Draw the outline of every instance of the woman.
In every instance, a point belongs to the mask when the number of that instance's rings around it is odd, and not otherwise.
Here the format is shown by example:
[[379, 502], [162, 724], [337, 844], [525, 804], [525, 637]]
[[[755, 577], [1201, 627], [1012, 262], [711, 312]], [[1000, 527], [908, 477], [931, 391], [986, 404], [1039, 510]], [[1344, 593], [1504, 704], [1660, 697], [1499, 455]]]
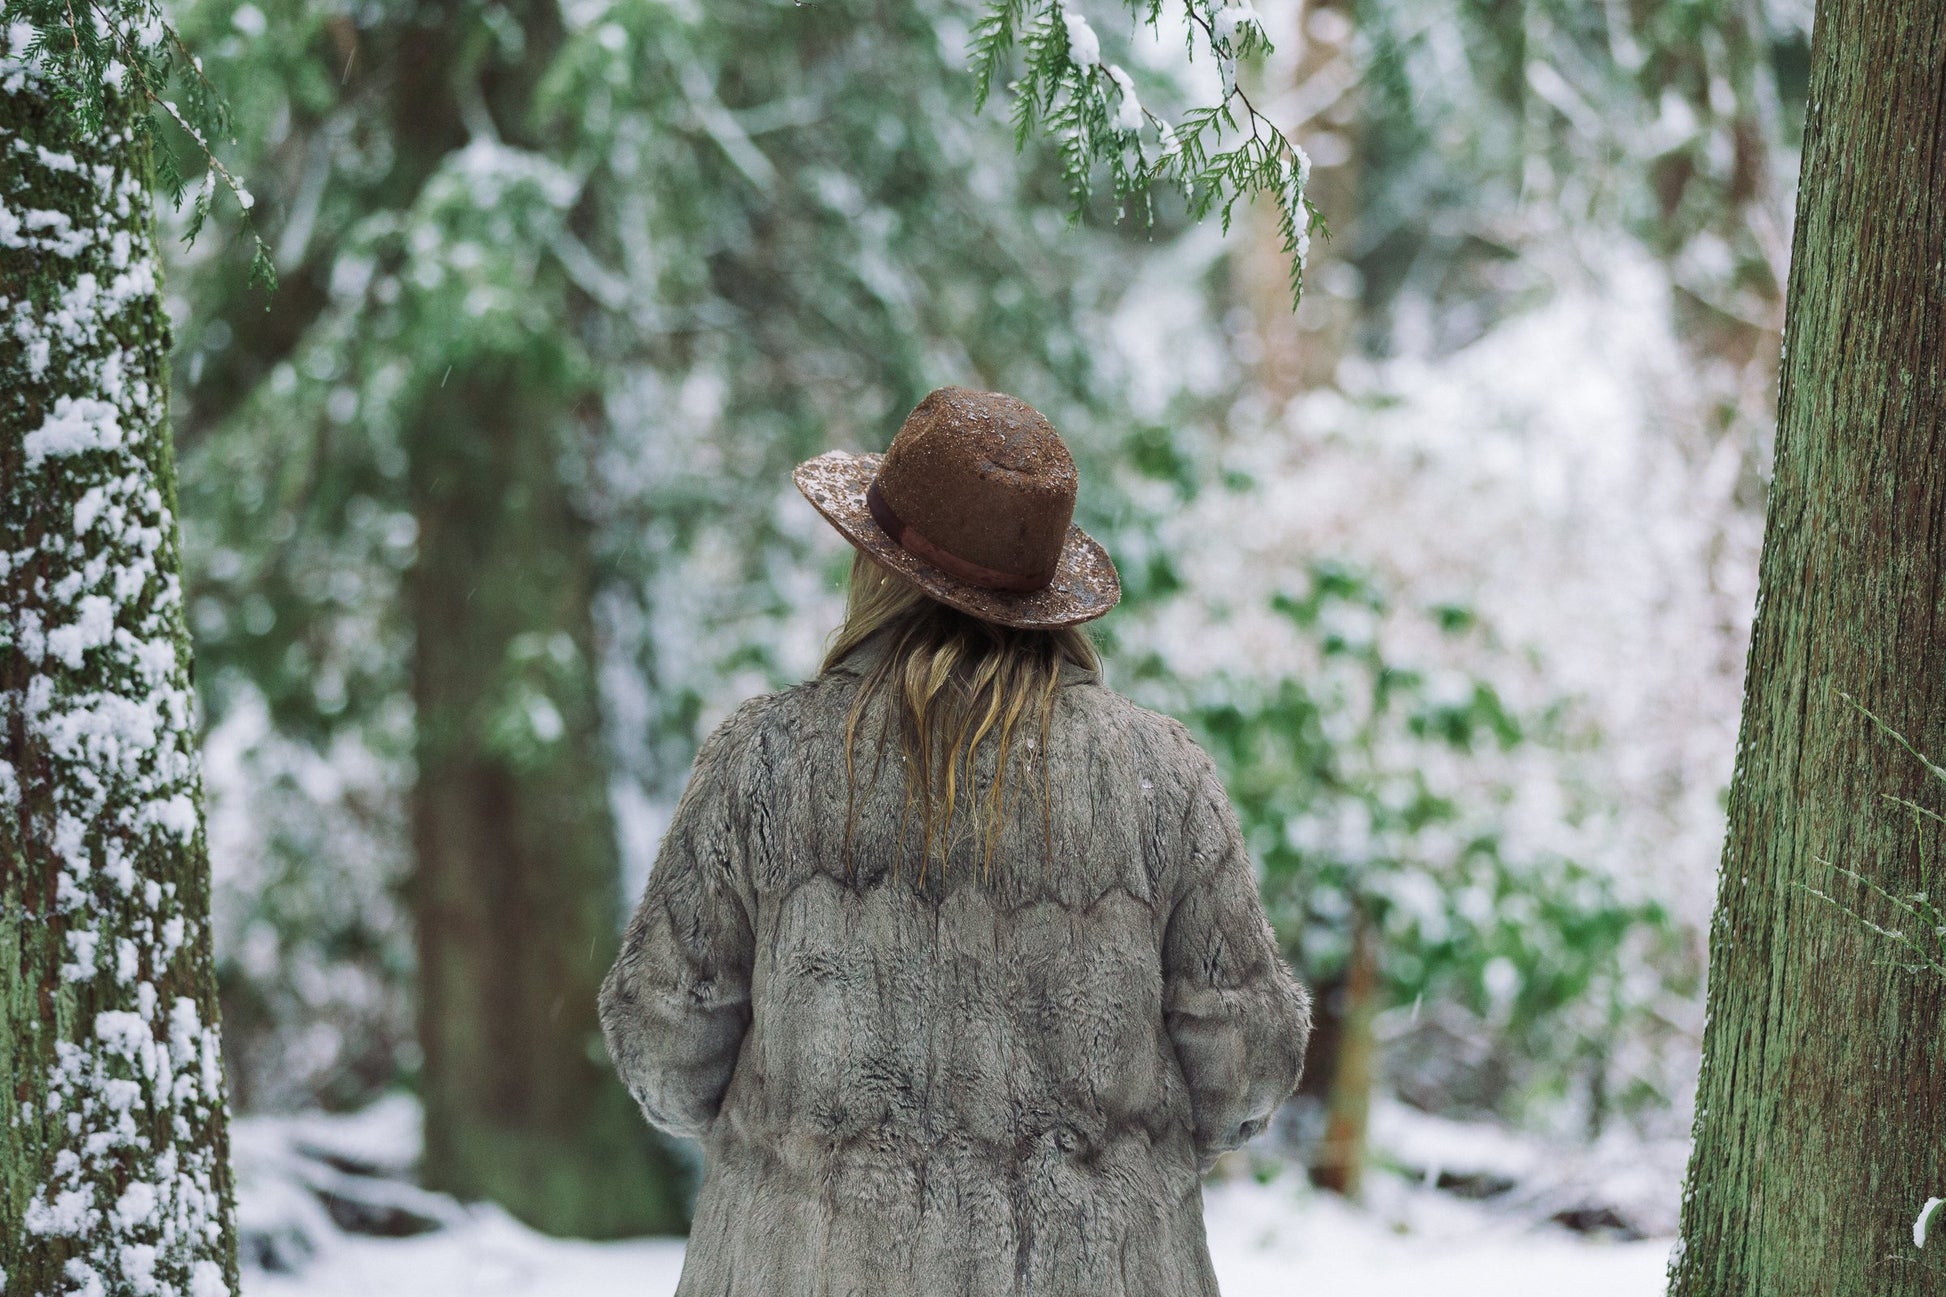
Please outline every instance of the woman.
[[830, 452], [798, 468], [797, 485], [857, 549], [845, 622], [816, 679], [745, 704], [705, 741], [600, 1002], [604, 1031], [618, 1070], [653, 1125], [702, 1140], [707, 1162], [677, 1297], [1033, 1295], [1044, 1297], [1215, 1297], [1202, 1217], [1199, 1172], [1259, 1131], [1297, 1083], [1310, 1026], [1309, 996], [1279, 957], [1232, 810], [1210, 760], [1179, 723], [1138, 707], [1100, 684], [1095, 652], [1077, 625], [1112, 608], [1120, 588], [1107, 554], [1071, 522], [1077, 477], [1066, 447], [1041, 415], [1014, 398], [947, 387], [916, 407], [884, 456]]

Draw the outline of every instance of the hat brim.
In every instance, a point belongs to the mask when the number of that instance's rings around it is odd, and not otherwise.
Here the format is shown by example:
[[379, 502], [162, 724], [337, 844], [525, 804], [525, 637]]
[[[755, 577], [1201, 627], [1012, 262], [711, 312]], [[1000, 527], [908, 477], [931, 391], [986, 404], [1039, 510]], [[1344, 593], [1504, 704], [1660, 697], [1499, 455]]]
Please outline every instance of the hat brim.
[[865, 495], [883, 457], [878, 454], [832, 450], [798, 465], [792, 476], [800, 492], [850, 543], [936, 599], [982, 620], [1022, 628], [1052, 628], [1088, 622], [1105, 614], [1121, 599], [1119, 575], [1103, 547], [1077, 526], [1070, 526], [1052, 581], [1042, 589], [1023, 593], [987, 589], [954, 577], [905, 550], [885, 532], [871, 514]]

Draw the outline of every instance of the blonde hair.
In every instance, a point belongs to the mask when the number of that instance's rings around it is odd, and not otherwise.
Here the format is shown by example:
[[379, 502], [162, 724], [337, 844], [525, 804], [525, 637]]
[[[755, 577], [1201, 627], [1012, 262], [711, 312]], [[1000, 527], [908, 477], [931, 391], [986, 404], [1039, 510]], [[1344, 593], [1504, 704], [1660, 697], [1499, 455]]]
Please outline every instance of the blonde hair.
[[979, 744], [991, 736], [994, 746], [993, 776], [974, 830], [983, 843], [982, 874], [988, 877], [1004, 819], [1009, 758], [1019, 722], [1031, 716], [1038, 728], [1044, 832], [1051, 859], [1052, 813], [1046, 754], [1061, 666], [1065, 661], [1096, 671], [1100, 661], [1091, 640], [1081, 628], [1022, 629], [984, 621], [940, 603], [859, 551], [854, 558], [844, 619], [822, 664], [827, 671], [868, 638], [883, 633], [886, 650], [862, 679], [846, 720], [845, 759], [848, 789], [845, 852], [848, 870], [858, 807], [854, 752], [858, 726], [872, 700], [884, 692], [893, 702], [878, 739], [874, 773], [882, 761], [895, 718], [905, 762], [905, 801], [900, 823], [900, 842], [911, 812], [918, 810], [923, 848], [919, 879], [922, 884], [937, 842], [943, 863], [951, 848], [950, 834], [962, 793], [971, 793]]

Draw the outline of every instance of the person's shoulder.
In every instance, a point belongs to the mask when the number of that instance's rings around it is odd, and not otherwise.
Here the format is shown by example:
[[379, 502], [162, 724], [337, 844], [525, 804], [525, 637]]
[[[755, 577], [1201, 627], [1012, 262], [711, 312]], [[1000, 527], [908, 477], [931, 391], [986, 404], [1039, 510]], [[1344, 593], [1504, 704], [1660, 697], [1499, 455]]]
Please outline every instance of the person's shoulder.
[[1070, 691], [1078, 704], [1086, 708], [1095, 722], [1125, 732], [1140, 751], [1158, 765], [1177, 766], [1187, 770], [1198, 770], [1210, 764], [1210, 759], [1186, 724], [1172, 715], [1146, 707], [1104, 684], [1089, 689]]
[[696, 760], [699, 766], [711, 763], [739, 763], [779, 735], [793, 729], [815, 681], [808, 681], [753, 696], [740, 703], [712, 729], [699, 746]]

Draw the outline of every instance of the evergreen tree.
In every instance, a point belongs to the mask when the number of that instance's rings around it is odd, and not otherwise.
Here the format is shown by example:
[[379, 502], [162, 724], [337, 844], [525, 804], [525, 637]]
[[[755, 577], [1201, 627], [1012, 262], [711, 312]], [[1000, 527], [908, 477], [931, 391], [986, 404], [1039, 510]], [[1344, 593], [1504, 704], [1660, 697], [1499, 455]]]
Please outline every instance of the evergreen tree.
[[[638, 2], [586, 9], [458, 3], [343, 16], [267, 2], [190, 9], [184, 34], [239, 97], [244, 151], [285, 284], [267, 312], [231, 278], [193, 277], [185, 413], [193, 512], [208, 527], [210, 563], [198, 578], [215, 713], [254, 694], [285, 734], [383, 752], [413, 865], [399, 885], [414, 913], [429, 1184], [502, 1201], [528, 1220], [566, 1233], [622, 1233], [680, 1225], [679, 1176], [631, 1111], [600, 1058], [588, 982], [609, 960], [621, 890], [609, 793], [635, 775], [666, 789], [685, 764], [705, 704], [682, 661], [734, 624], [742, 661], [778, 670], [757, 618], [776, 610], [723, 595], [804, 546], [773, 517], [789, 464], [844, 433], [872, 439], [939, 381], [981, 381], [1113, 418], [1076, 321], [1112, 272], [1081, 273], [1062, 223], [1095, 153], [1018, 160], [1002, 123], [974, 121], [964, 54], [941, 30], [974, 15], [946, 2], [792, 6], [727, 3], [692, 13]], [[1066, 41], [1086, 23], [1012, 6], [1005, 21], [1031, 59], [1037, 113], [1126, 146], [1114, 64], [1074, 61]], [[1249, 164], [1224, 159], [1213, 117], [1171, 157], [1221, 164], [1212, 184], [1260, 179], [1293, 198], [1292, 160], [1258, 139]], [[680, 557], [703, 530], [740, 526], [735, 578], [700, 588]], [[595, 696], [603, 657], [654, 683], [647, 708], [623, 722]], [[361, 867], [328, 850], [295, 852], [268, 890], [289, 896], [311, 879]], [[1116, 183], [1134, 193], [1141, 149], [1122, 149]], [[982, 46], [1001, 68], [1009, 47], [989, 25]], [[1226, 27], [1225, 49], [1249, 48], [1254, 27]]]
[[208, 911], [209, 886], [178, 552], [174, 467], [166, 412], [168, 331], [161, 304], [146, 102], [121, 88], [75, 99], [28, 47], [27, 27], [0, 27], [0, 536], [0, 886], [0, 1073], [10, 1080], [0, 1134], [0, 1289], [25, 1294], [234, 1294], [236, 1251]]
[[[575, 9], [559, 38], [446, 10], [364, 11], [354, 18], [288, 2], [209, 0], [186, 13], [186, 35], [240, 98], [244, 154], [285, 282], [268, 309], [231, 274], [188, 273], [184, 417], [199, 629], [219, 719], [266, 709], [273, 733], [253, 755], [265, 872], [234, 888], [243, 923], [277, 932], [268, 966], [227, 965], [239, 1072], [258, 1101], [355, 1100], [398, 1075], [403, 1011], [359, 1007], [369, 981], [304, 974], [359, 968], [402, 1004], [410, 987], [385, 881], [409, 891], [413, 753], [429, 742], [408, 704], [448, 652], [469, 670], [499, 672], [459, 746], [522, 772], [596, 734], [613, 749], [601, 772], [577, 756], [583, 793], [605, 782], [638, 858], [703, 729], [742, 694], [790, 679], [816, 661], [813, 627], [836, 611], [786, 480], [791, 463], [831, 444], [874, 445], [932, 384], [966, 380], [1019, 391], [1050, 412], [1088, 463], [1087, 517], [1124, 555], [1128, 627], [1146, 604], [1186, 593], [1153, 523], [1221, 475], [1195, 469], [1211, 407], [1183, 401], [1138, 420], [1106, 320], [1146, 264], [1142, 228], [1105, 231], [1113, 194], [1084, 197], [1084, 226], [1064, 229], [1086, 161], [971, 114], [966, 44], [1025, 60], [1039, 122], [1085, 123], [1132, 168], [1161, 159], [1160, 123], [1119, 132], [1124, 76], [1156, 105], [1171, 95], [1114, 20], [1121, 6], [1017, 7], [1007, 51], [975, 6], [939, 0], [789, 6], [728, 0], [694, 12], [635, 2]], [[1495, 1027], [1498, 1058], [1546, 1040], [1553, 1083], [1610, 1024], [1592, 1009], [1573, 1033], [1554, 1029], [1565, 1000], [1593, 1000], [1634, 911], [1566, 869], [1480, 850], [1463, 863], [1418, 849], [1446, 813], [1396, 815], [1386, 785], [1437, 755], [1421, 751], [1371, 779], [1340, 724], [1360, 694], [1287, 677], [1251, 703], [1230, 767], [1277, 792], [1245, 806], [1312, 975], [1343, 963], [1335, 901], [1358, 896], [1411, 957], [1381, 970], [1378, 997], [1435, 1003], [1507, 958], [1524, 974], [1515, 1046]], [[1453, 873], [1478, 871], [1483, 885], [1562, 902], [1565, 951], [1538, 952], [1508, 924], [1487, 933], [1462, 914], [1416, 929], [1379, 895], [1410, 878], [1457, 896]], [[1468, 753], [1511, 725], [1490, 688], [1463, 708], [1389, 687], [1401, 662], [1360, 659], [1411, 744]], [[1399, 843], [1383, 868], [1289, 845], [1369, 801]], [[458, 600], [532, 585], [536, 572], [552, 606], [588, 601], [594, 626], [535, 607], [531, 626]], [[351, 1021], [342, 1054], [293, 1068], [278, 1019]], [[1139, 627], [1127, 640], [1128, 684], [1187, 716], [1207, 701], [1158, 691]], [[1257, 270], [1265, 312], [1289, 310], [1281, 230]], [[428, 529], [461, 492], [490, 504], [476, 530]], [[1326, 647], [1342, 589], [1319, 574], [1324, 613], [1291, 633]], [[381, 773], [320, 806], [310, 794], [326, 761], [335, 782], [357, 768]], [[487, 435], [494, 412], [518, 406], [531, 434], [514, 446]], [[484, 1095], [486, 1072], [428, 1062], [428, 1092], [442, 1073]], [[342, 1006], [299, 999], [298, 984], [352, 987]], [[502, 621], [492, 647], [465, 635], [461, 615]], [[1179, 210], [1160, 201], [1158, 244], [1183, 229]], [[583, 710], [590, 662], [600, 664], [600, 712]], [[1353, 190], [1351, 159], [1318, 170]], [[1331, 60], [1354, 72], [1355, 30]], [[1500, 105], [1484, 130], [1533, 109]], [[1304, 571], [1282, 593], [1308, 607]], [[574, 529], [554, 545], [540, 516]], [[1290, 778], [1265, 746], [1307, 772]], [[1423, 143], [1400, 166], [1430, 166]]]
[[1841, 1293], [1912, 1297], [1940, 1292], [1946, 1260], [1908, 1250], [1913, 1218], [1946, 1181], [1946, 983], [1929, 970], [1875, 964], [1874, 934], [1816, 896], [1844, 869], [1888, 897], [1926, 899], [1932, 819], [1884, 812], [1884, 797], [1925, 808], [1930, 773], [1845, 703], [1848, 695], [1923, 752], [1946, 752], [1946, 296], [1946, 148], [1946, 10], [1928, 0], [1823, 0], [1816, 15], [1809, 114], [1787, 305], [1787, 341], [1777, 444], [1739, 751], [1711, 940], [1708, 1024], [1680, 1246], [1672, 1263], [1671, 1297], [1793, 1297]]
[[[1255, 323], [1244, 357], [1258, 380], [1235, 421], [1247, 435], [1262, 418], [1249, 404], [1268, 400], [1273, 437], [1299, 445], [1295, 472], [1325, 476], [1357, 471], [1428, 483], [1450, 475], [1443, 464], [1374, 466], [1385, 433], [1373, 407], [1411, 393], [1371, 391], [1391, 355], [1408, 367], [1464, 366], [1458, 354], [1575, 292], [1582, 276], [1614, 282], [1620, 268], [1641, 267], [1670, 285], [1671, 322], [1686, 346], [1678, 409], [1648, 436], [1657, 459], [1673, 448], [1695, 482], [1736, 470], [1734, 501], [1701, 516], [1727, 549], [1760, 497], [1784, 253], [1774, 246], [1790, 153], [1783, 101], [1803, 97], [1792, 77], [1801, 37], [1772, 6], [1740, 0], [1696, 0], [1644, 7], [1391, 0], [1306, 0], [1264, 14], [1277, 47], [1260, 76], [1313, 160], [1309, 195], [1330, 216], [1333, 239], [1313, 250], [1304, 300], [1295, 314], [1274, 282], [1275, 240], [1233, 244], [1223, 305], [1248, 304]], [[1396, 969], [1421, 967], [1427, 950], [1369, 884], [1391, 869], [1375, 861], [1352, 874], [1355, 903], [1344, 913], [1342, 884], [1313, 858], [1294, 865], [1293, 908], [1325, 911], [1324, 936], [1293, 952], [1320, 994], [1302, 1093], [1320, 1110], [1312, 1176], [1327, 1187], [1356, 1189], [1369, 1090], [1381, 1075], [1373, 1022], [1392, 1003], [1438, 1006], [1413, 1020], [1427, 1025], [1460, 997], [1450, 989], [1398, 983]], [[1543, 1011], [1547, 1037], [1512, 1051], [1482, 1048], [1489, 1091], [1510, 1096], [1513, 1075], [1560, 1077], [1533, 1064], [1557, 1047], [1574, 1051], [1586, 1130], [1598, 1133], [1624, 1093], [1687, 1091], [1690, 1077], [1644, 1077], [1638, 1033], [1613, 1022], [1576, 1032], [1565, 1021], [1605, 997], [1585, 986]], [[1670, 987], [1700, 982], [1702, 934], [1688, 923], [1671, 934], [1666, 913], [1633, 927], [1631, 942], [1658, 931], [1657, 980]], [[1628, 801], [1638, 823], [1699, 801], [1695, 780], [1677, 777], [1603, 789], [1597, 800]], [[1406, 1033], [1385, 1051], [1390, 1083], [1408, 1090], [1428, 1053], [1458, 1056], [1429, 1024], [1430, 1048]], [[1317, 527], [1348, 558], [1386, 548], [1397, 524], [1381, 513], [1369, 523]], [[1574, 906], [1555, 919], [1584, 955], [1627, 929], [1589, 922], [1602, 908]], [[1553, 981], [1561, 964], [1528, 950], [1513, 957], [1523, 989]], [[1516, 590], [1500, 580], [1475, 611], [1493, 635]], [[1344, 403], [1331, 388], [1364, 405], [1337, 447], [1319, 430]], [[1640, 854], [1607, 847], [1623, 884], [1643, 882]], [[1741, 651], [1732, 586], [1718, 638]], [[1692, 661], [1670, 671], [1701, 678], [1709, 642], [1696, 639]], [[1269, 846], [1271, 893], [1278, 893], [1285, 853]], [[1490, 932], [1465, 931], [1481, 952], [1497, 943]], [[1442, 867], [1429, 861], [1398, 876], [1422, 877]], [[1671, 745], [1634, 734], [1668, 761]], [[1326, 793], [1293, 799], [1321, 807], [1335, 799]], [[1473, 1088], [1448, 1084], [1444, 1103]], [[1456, 484], [1444, 503], [1467, 498]]]

